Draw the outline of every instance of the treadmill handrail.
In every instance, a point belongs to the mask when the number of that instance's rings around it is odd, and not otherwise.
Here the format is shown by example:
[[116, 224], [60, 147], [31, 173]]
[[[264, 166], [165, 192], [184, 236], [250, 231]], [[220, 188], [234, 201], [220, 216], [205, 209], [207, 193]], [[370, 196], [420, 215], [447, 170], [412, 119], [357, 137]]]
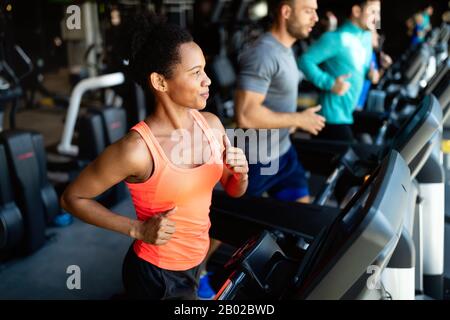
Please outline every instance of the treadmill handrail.
[[75, 126], [78, 115], [82, 97], [84, 93], [90, 90], [93, 90], [110, 87], [119, 85], [124, 83], [125, 78], [122, 72], [114, 73], [90, 78], [80, 81], [75, 87], [70, 98], [70, 101], [61, 141], [57, 148], [57, 149], [60, 154], [72, 156], [77, 156], [79, 151], [77, 146], [71, 144], [74, 133]]

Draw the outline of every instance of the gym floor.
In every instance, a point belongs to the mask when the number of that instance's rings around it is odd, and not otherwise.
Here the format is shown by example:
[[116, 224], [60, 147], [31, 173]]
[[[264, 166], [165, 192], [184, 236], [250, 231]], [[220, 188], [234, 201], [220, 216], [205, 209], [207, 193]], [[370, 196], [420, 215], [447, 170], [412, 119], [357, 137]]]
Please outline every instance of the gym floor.
[[[110, 299], [113, 295], [122, 293], [121, 271], [122, 261], [131, 243], [130, 239], [125, 236], [94, 227], [75, 219], [73, 224], [67, 227], [59, 228], [51, 228], [47, 230], [48, 241], [45, 246], [31, 256], [10, 261], [5, 264], [0, 265], [0, 299]], [[79, 265], [81, 272], [81, 289], [68, 290], [66, 283], [70, 274], [65, 272], [70, 265]], [[113, 207], [114, 211], [128, 216], [132, 216], [136, 213], [129, 199]]]

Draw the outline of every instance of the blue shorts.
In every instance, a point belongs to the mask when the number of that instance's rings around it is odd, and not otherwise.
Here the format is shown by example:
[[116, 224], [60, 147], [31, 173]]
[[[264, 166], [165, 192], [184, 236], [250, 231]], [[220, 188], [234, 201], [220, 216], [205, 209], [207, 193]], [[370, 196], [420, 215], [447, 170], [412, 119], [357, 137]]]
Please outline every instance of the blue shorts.
[[297, 152], [293, 146], [291, 146], [287, 153], [279, 158], [279, 168], [275, 175], [261, 175], [261, 168], [266, 168], [271, 167], [271, 163], [265, 164], [258, 163], [249, 165], [249, 184], [246, 194], [250, 196], [261, 197], [264, 192], [267, 192], [270, 196], [283, 201], [292, 201], [292, 202], [304, 197], [309, 196], [309, 192], [308, 183], [305, 170], [298, 160]]

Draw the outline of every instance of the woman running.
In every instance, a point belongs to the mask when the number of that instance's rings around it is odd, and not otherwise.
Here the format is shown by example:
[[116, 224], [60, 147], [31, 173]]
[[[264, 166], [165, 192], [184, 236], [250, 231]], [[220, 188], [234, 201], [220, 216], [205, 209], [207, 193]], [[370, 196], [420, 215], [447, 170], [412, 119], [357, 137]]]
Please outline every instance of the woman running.
[[[206, 106], [211, 82], [205, 72], [205, 61], [202, 51], [188, 32], [175, 25], [164, 24], [155, 16], [137, 18], [132, 40], [129, 68], [132, 78], [146, 90], [150, 90], [155, 98], [155, 106], [148, 118], [134, 126], [126, 136], [106, 149], [97, 159], [84, 169], [75, 181], [67, 187], [61, 199], [62, 207], [80, 219], [90, 224], [127, 235], [135, 239], [124, 260], [122, 275], [127, 297], [142, 299], [196, 299], [200, 265], [208, 252], [210, 223], [209, 212], [213, 188], [220, 181], [226, 192], [233, 197], [240, 197], [246, 192], [248, 165], [242, 149], [232, 148], [220, 120], [211, 113], [199, 113]], [[137, 216], [136, 220], [114, 213], [93, 199], [121, 181], [125, 181], [130, 191]]]

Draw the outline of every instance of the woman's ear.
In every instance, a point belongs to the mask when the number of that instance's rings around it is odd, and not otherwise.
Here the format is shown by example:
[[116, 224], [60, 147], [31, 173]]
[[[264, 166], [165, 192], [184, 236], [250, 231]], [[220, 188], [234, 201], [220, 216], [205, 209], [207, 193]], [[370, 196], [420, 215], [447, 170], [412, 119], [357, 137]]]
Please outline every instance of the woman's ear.
[[149, 84], [156, 90], [162, 92], [166, 92], [167, 90], [167, 83], [164, 77], [164, 76], [161, 75], [155, 72], [154, 72], [150, 74], [149, 79]]

